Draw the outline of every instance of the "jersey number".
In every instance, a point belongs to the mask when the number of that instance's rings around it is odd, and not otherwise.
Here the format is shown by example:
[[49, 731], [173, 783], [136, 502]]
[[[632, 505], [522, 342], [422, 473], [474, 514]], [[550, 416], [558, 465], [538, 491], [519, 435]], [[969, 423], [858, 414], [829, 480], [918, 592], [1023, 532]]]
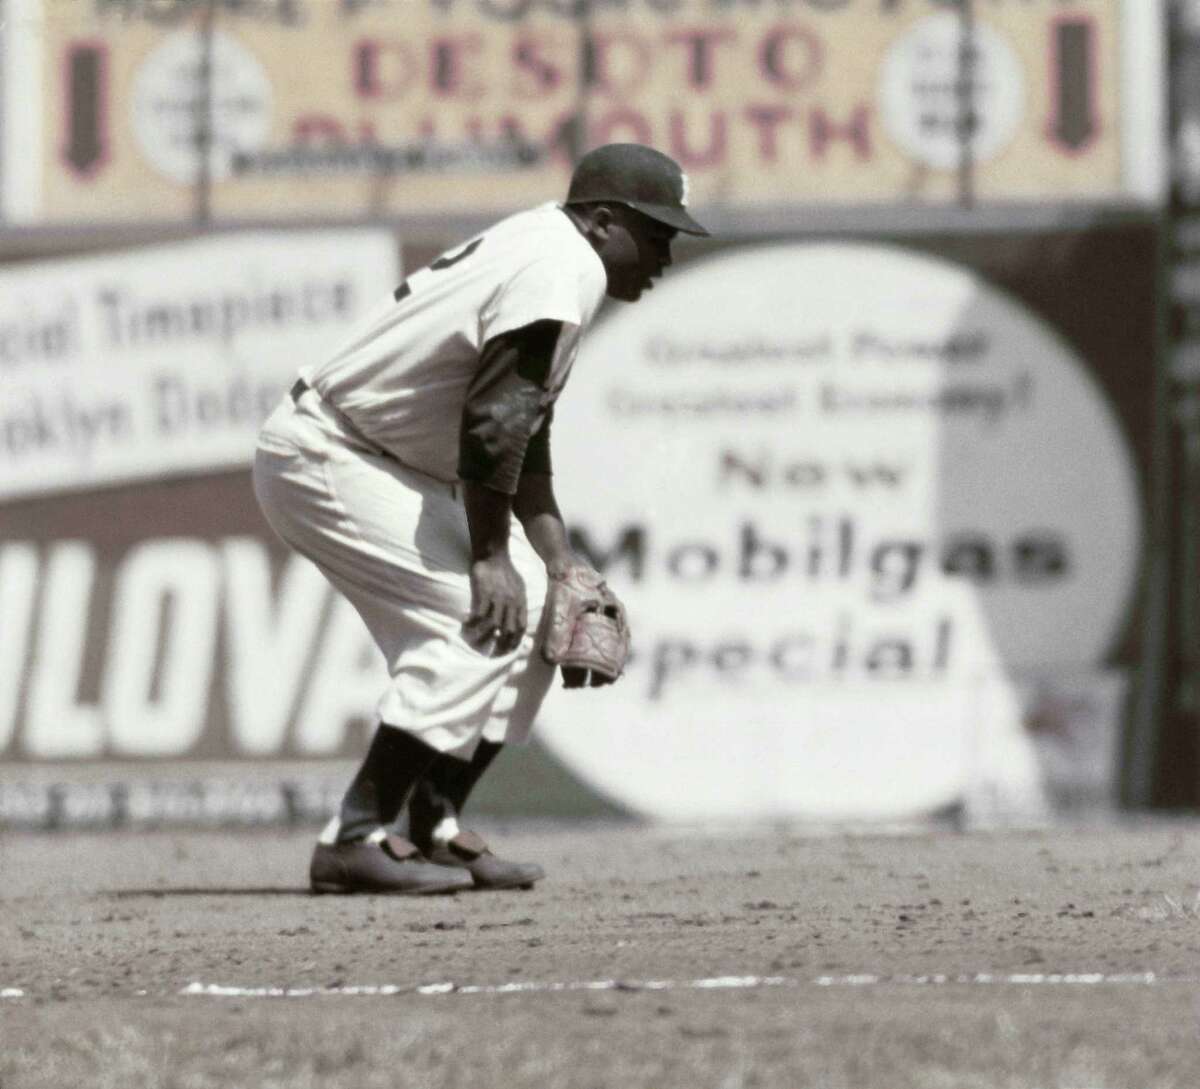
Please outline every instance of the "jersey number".
[[[449, 268], [465, 259], [477, 250], [484, 239], [480, 237], [467, 244], [464, 248], [457, 253], [452, 255], [440, 257], [430, 263], [429, 268], [434, 271], [441, 271]], [[411, 294], [411, 288], [406, 280], [394, 292], [394, 299], [399, 302]]]
[[480, 237], [472, 241], [456, 254], [449, 256], [440, 257], [432, 262], [429, 267], [435, 271], [439, 271], [449, 268], [465, 259], [477, 250], [484, 239]]

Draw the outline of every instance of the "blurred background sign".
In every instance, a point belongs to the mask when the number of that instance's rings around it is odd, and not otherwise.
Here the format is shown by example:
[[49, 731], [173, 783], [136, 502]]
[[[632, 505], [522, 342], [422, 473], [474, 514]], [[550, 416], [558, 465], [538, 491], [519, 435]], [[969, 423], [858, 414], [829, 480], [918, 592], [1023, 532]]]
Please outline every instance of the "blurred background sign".
[[732, 208], [821, 203], [952, 202], [963, 198], [1011, 201], [1147, 198], [1160, 141], [1138, 121], [1161, 76], [1141, 50], [1156, 5], [1126, 0], [999, 0], [959, 6], [927, 0], [851, 0], [762, 4], [751, 0], [626, 0], [591, 4], [485, 0], [9, 0], [5, 28], [4, 207], [10, 221], [29, 223], [228, 220], [497, 213], [558, 194], [580, 148], [619, 139], [651, 143], [678, 158], [692, 178], [694, 203]]
[[198, 239], [119, 254], [48, 261], [0, 272], [0, 372], [5, 388], [0, 407], [0, 499], [246, 465], [260, 423], [294, 378], [298, 363], [322, 343], [333, 344], [368, 302], [400, 279], [395, 245], [388, 232], [362, 229], [279, 233], [253, 232], [222, 238]]
[[[695, 818], [756, 814], [895, 817], [986, 795], [978, 804], [1027, 816], [1050, 806], [1034, 734], [1029, 693], [1087, 673], [1128, 675], [1139, 612], [1152, 396], [1127, 388], [1127, 369], [1153, 364], [1153, 297], [1154, 236], [1144, 229], [1070, 236], [1032, 235], [1007, 253], [988, 236], [960, 237], [951, 262], [937, 238], [914, 244], [811, 241], [733, 249], [688, 267], [592, 333], [557, 416], [556, 464], [564, 509], [574, 513], [576, 546], [601, 567], [630, 610], [638, 654], [623, 683], [586, 698], [557, 692], [543, 713], [546, 739], [615, 796], [658, 815]], [[1081, 335], [1071, 315], [1085, 282], [1090, 296], [1122, 299], [1117, 310], [1095, 309]], [[1118, 719], [1108, 695], [1107, 749]]]
[[[390, 231], [365, 229], [237, 233], [105, 255], [32, 263], [0, 273], [0, 663], [0, 754], [19, 760], [327, 755], [347, 746], [347, 723], [370, 712], [384, 675], [364, 631], [346, 602], [334, 603], [317, 570], [297, 560], [271, 568], [282, 549], [258, 516], [248, 479], [258, 427], [283, 396], [301, 362], [332, 345], [375, 298], [399, 281], [397, 249]], [[303, 695], [309, 714], [295, 711]]]

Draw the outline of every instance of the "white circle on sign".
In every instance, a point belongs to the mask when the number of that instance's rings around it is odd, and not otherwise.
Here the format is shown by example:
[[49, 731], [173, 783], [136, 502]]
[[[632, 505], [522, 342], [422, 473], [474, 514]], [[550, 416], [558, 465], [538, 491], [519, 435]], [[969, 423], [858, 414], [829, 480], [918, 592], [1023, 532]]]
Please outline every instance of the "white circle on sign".
[[[201, 33], [183, 30], [165, 39], [143, 62], [135, 78], [132, 107], [134, 128], [139, 148], [149, 163], [162, 174], [182, 184], [194, 184], [200, 175], [199, 137], [206, 98], [203, 76], [205, 49]], [[271, 85], [265, 69], [254, 54], [234, 38], [215, 30], [211, 37], [211, 68], [208, 97], [209, 177], [218, 181], [230, 176], [236, 153], [258, 150], [265, 142], [270, 130]]]
[[921, 20], [891, 45], [882, 65], [878, 89], [882, 122], [892, 139], [917, 160], [937, 169], [956, 169], [962, 164], [964, 139], [973, 162], [989, 161], [1005, 147], [1018, 128], [1025, 110], [1025, 81], [1021, 63], [1014, 50], [996, 30], [975, 18], [968, 25], [952, 13], [940, 13]]
[[966, 268], [901, 249], [876, 245], [813, 243], [752, 248], [696, 263], [600, 324], [585, 343], [555, 417], [556, 488], [568, 519], [630, 613], [635, 658], [612, 687], [581, 692], [553, 689], [538, 720], [545, 743], [581, 778], [634, 810], [658, 817], [686, 819], [791, 816], [845, 819], [905, 817], [960, 800], [981, 758], [1014, 796], [1038, 794], [1037, 770], [1015, 696], [1022, 671], [1099, 669], [1126, 624], [1142, 545], [1139, 485], [1129, 447], [1106, 397], [1074, 350], [1038, 317]]

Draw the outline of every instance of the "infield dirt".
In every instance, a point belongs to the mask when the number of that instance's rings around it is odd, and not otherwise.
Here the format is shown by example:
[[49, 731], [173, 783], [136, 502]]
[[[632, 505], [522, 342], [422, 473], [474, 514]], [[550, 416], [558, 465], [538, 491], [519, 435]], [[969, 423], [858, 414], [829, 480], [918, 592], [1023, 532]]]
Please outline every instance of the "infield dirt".
[[[1003, 833], [826, 833], [759, 827], [720, 832], [626, 824], [477, 824], [505, 853], [542, 862], [550, 876], [532, 891], [417, 898], [310, 896], [304, 881], [312, 832], [6, 833], [0, 841], [0, 1085], [4, 1089], [249, 1087], [587, 1089], [918, 1089], [1196, 1089], [1200, 1081], [1200, 823], [1191, 820]], [[232, 996], [191, 993], [215, 985], [233, 989]], [[255, 993], [262, 988], [292, 989], [291, 997]], [[530, 990], [496, 990], [518, 981]]]

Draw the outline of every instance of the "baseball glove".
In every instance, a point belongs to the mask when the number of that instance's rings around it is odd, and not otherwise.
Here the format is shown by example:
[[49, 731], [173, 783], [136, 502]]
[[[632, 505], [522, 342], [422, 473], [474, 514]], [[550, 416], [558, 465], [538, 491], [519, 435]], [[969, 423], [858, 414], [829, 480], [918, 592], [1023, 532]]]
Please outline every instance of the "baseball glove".
[[585, 565], [574, 565], [561, 574], [550, 576], [545, 608], [545, 625], [541, 653], [547, 662], [561, 667], [564, 687], [573, 688], [611, 684], [621, 675], [629, 652], [630, 635], [624, 607], [608, 587], [598, 572]]

